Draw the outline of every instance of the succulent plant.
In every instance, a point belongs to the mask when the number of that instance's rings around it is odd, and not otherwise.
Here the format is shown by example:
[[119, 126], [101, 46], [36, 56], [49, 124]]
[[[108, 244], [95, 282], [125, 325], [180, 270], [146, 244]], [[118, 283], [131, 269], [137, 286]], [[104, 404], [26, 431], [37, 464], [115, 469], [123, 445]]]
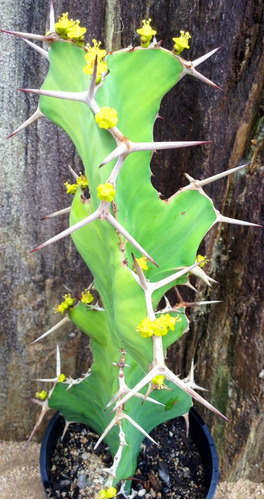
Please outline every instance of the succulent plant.
[[[148, 19], [138, 31], [141, 46], [127, 48], [108, 54], [97, 41], [84, 45], [85, 28], [64, 13], [55, 24], [52, 0], [50, 6], [50, 30], [45, 36], [7, 31], [22, 38], [49, 61], [49, 71], [41, 89], [19, 89], [40, 95], [38, 108], [33, 116], [14, 132], [12, 136], [44, 115], [65, 130], [75, 145], [84, 166], [84, 173], [78, 176], [73, 172], [74, 184], [66, 183], [67, 192], [74, 196], [71, 206], [60, 210], [49, 217], [69, 212], [69, 228], [34, 249], [39, 250], [71, 234], [78, 251], [95, 278], [78, 298], [67, 294], [54, 311], [64, 316], [57, 325], [36, 340], [40, 341], [69, 320], [90, 337], [94, 363], [83, 378], [75, 380], [61, 373], [59, 347], [55, 379], [39, 379], [52, 383], [52, 389], [35, 394], [43, 409], [34, 431], [48, 408], [58, 408], [67, 422], [83, 422], [100, 434], [97, 446], [104, 438], [114, 458], [101, 498], [112, 498], [116, 493], [116, 485], [134, 473], [142, 440], [160, 423], [184, 414], [187, 423], [193, 398], [224, 418], [222, 414], [193, 389], [197, 387], [192, 377], [182, 380], [169, 369], [166, 363], [166, 349], [186, 332], [189, 323], [184, 311], [188, 305], [180, 296], [176, 304], [170, 305], [165, 292], [179, 284], [189, 286], [189, 277], [192, 273], [209, 284], [213, 280], [203, 271], [204, 258], [196, 254], [202, 239], [212, 226], [219, 222], [250, 224], [225, 217], [218, 212], [203, 189], [207, 184], [239, 170], [240, 166], [204, 180], [196, 180], [187, 175], [188, 184], [166, 200], [161, 199], [151, 182], [150, 162], [153, 151], [203, 145], [207, 141], [177, 142], [154, 142], [153, 128], [163, 96], [188, 73], [217, 88], [215, 84], [198, 72], [196, 67], [215, 53], [217, 48], [192, 62], [184, 60], [180, 54], [189, 47], [190, 33], [182, 31], [173, 41], [172, 51], [162, 48]], [[48, 52], [34, 44], [34, 40], [49, 42]]]

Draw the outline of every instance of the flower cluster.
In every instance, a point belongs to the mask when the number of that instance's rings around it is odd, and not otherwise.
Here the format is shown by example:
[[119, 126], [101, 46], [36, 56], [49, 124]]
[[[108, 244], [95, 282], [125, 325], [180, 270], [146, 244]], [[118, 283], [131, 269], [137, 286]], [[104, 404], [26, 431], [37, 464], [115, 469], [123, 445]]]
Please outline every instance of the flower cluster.
[[64, 184], [67, 190], [67, 194], [75, 195], [76, 192], [78, 188], [78, 184], [70, 184], [69, 182], [65, 182]]
[[140, 332], [141, 336], [145, 338], [150, 337], [154, 335], [159, 336], [163, 336], [167, 334], [169, 330], [174, 331], [176, 323], [181, 321], [178, 315], [175, 317], [173, 317], [169, 314], [162, 314], [154, 320], [151, 320], [148, 316], [141, 321], [136, 330], [138, 332]]
[[159, 389], [163, 388], [163, 384], [165, 379], [165, 376], [162, 375], [158, 375], [151, 380], [151, 381], [153, 385], [157, 386], [158, 390]]
[[[144, 271], [149, 269], [148, 266], [147, 261], [148, 263], [148, 261], [147, 257], [143, 256], [140, 258], [136, 258], [136, 260], [141, 270], [142, 269]], [[134, 272], [135, 271], [135, 267], [133, 267]]]
[[190, 47], [188, 43], [188, 41], [191, 37], [192, 36], [188, 33], [190, 32], [184, 32], [182, 29], [180, 32], [181, 36], [176, 38], [173, 38], [173, 40], [175, 44], [173, 48], [173, 53], [176, 55], [180, 55], [183, 50], [185, 49], [189, 49]]
[[116, 488], [112, 487], [109, 487], [111, 488], [101, 490], [100, 493], [100, 498], [103, 499], [110, 499], [115, 497], [117, 492]]
[[68, 294], [63, 295], [64, 301], [60, 304], [54, 307], [54, 311], [55, 313], [60, 312], [61, 314], [65, 314], [63, 313], [68, 310], [74, 305], [75, 299], [70, 296], [72, 295]]
[[81, 301], [82, 303], [87, 304], [91, 303], [94, 299], [93, 295], [91, 293], [88, 289], [86, 289], [82, 292]]
[[113, 108], [107, 107], [102, 107], [99, 112], [95, 115], [95, 120], [98, 124], [100, 128], [108, 129], [113, 127], [117, 124], [118, 120], [118, 115], [117, 111]]
[[199, 263], [199, 267], [203, 268], [205, 264], [209, 262], [209, 259], [205, 256], [201, 256], [203, 255], [198, 254], [196, 258], [196, 262]]
[[103, 60], [107, 53], [105, 49], [100, 49], [101, 41], [97, 42], [94, 38], [93, 41], [93, 48], [89, 43], [85, 47], [86, 51], [85, 58], [87, 65], [85, 65], [83, 69], [86, 74], [92, 75], [96, 57], [97, 59], [97, 72], [96, 83], [99, 84], [102, 78], [102, 74], [106, 72], [108, 68], [107, 67], [107, 63]]
[[76, 180], [76, 182], [75, 184], [71, 184], [67, 182], [64, 183], [65, 186], [67, 190], [67, 194], [71, 194], [74, 195], [79, 187], [84, 190], [85, 189], [88, 187], [88, 182], [87, 177], [85, 174], [81, 174], [81, 172], [79, 176]]
[[86, 189], [88, 186], [88, 182], [86, 174], [82, 174], [80, 173], [78, 178], [76, 179], [77, 185], [81, 187], [81, 189]]
[[35, 397], [38, 399], [43, 400], [47, 399], [48, 395], [48, 393], [46, 391], [42, 390], [41, 392], [37, 392], [35, 393]]
[[113, 185], [109, 183], [104, 183], [106, 184], [100, 184], [97, 188], [97, 195], [100, 200], [109, 202], [113, 201], [115, 194], [115, 189]]
[[137, 30], [137, 33], [141, 35], [140, 39], [141, 43], [141, 45], [143, 48], [147, 48], [150, 44], [152, 37], [152, 36], [156, 35], [156, 31], [152, 29], [152, 28], [150, 25], [151, 19], [146, 20], [148, 21], [144, 20], [142, 21], [143, 27]]
[[58, 22], [55, 25], [55, 31], [61, 38], [66, 39], [72, 40], [79, 46], [84, 45], [84, 35], [87, 29], [79, 26], [80, 22], [79, 20], [74, 21], [73, 19], [68, 19], [68, 11], [60, 17]]

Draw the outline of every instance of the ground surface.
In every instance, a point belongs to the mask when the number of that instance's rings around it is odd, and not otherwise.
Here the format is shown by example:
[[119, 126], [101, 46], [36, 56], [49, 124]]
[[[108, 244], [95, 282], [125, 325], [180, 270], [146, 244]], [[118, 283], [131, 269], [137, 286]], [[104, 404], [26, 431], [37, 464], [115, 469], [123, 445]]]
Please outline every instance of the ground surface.
[[[18, 442], [0, 442], [0, 499], [42, 499], [46, 498], [44, 494], [39, 472], [39, 453], [40, 445], [37, 443], [32, 443], [26, 451], [23, 450], [24, 443]], [[220, 483], [215, 498], [236, 499], [264, 499], [264, 483], [260, 484], [241, 479], [235, 483], [228, 483], [224, 482]]]

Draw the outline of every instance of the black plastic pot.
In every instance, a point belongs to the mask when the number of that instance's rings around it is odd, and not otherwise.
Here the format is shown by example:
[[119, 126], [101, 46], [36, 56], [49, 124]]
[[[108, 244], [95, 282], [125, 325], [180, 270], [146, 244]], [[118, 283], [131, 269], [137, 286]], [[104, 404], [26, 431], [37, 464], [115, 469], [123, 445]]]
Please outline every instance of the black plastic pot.
[[[196, 410], [193, 407], [190, 412], [190, 432], [193, 440], [197, 446], [200, 452], [203, 465], [205, 470], [207, 493], [205, 497], [207, 499], [213, 499], [216, 489], [218, 483], [219, 473], [218, 458], [216, 448], [212, 437], [207, 426], [202, 418]], [[40, 469], [42, 481], [47, 497], [53, 496], [53, 490], [52, 485], [50, 482], [50, 466], [51, 458], [58, 440], [62, 434], [64, 427], [64, 420], [58, 412], [53, 417], [48, 426], [43, 439], [40, 454]]]

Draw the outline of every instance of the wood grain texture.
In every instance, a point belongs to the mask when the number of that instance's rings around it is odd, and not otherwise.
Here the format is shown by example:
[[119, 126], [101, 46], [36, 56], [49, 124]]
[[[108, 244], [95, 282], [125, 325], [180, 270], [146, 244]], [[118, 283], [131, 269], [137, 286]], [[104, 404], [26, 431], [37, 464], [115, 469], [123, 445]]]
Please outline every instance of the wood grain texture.
[[[263, 146], [264, 120], [263, 83], [264, 77], [263, 24], [263, 2], [259, 0], [241, 0], [233, 3], [226, 0], [162, 1], [93, 0], [80, 2], [55, 1], [57, 14], [66, 11], [88, 28], [86, 39], [96, 38], [104, 41], [109, 51], [137, 42], [136, 30], [142, 18], [151, 18], [165, 47], [171, 48], [171, 40], [182, 28], [192, 33], [192, 48], [185, 56], [193, 60], [216, 47], [222, 48], [198, 69], [223, 88], [220, 92], [187, 75], [166, 97], [159, 114], [166, 118], [155, 123], [155, 137], [159, 140], [212, 140], [211, 145], [155, 154], [152, 161], [153, 184], [165, 196], [169, 196], [185, 183], [184, 171], [196, 178], [202, 178], [252, 160], [252, 165], [243, 172], [208, 186], [205, 191], [215, 200], [215, 206], [226, 216], [264, 224]], [[2, 34], [0, 56], [2, 72], [1, 79], [1, 204], [1, 250], [4, 264], [1, 273], [3, 299], [0, 344], [1, 408], [0, 437], [22, 439], [28, 434], [36, 414], [29, 400], [37, 388], [32, 379], [37, 376], [54, 373], [55, 337], [40, 345], [30, 346], [30, 342], [57, 321], [51, 309], [64, 292], [63, 283], [78, 290], [85, 287], [90, 278], [75, 250], [70, 238], [31, 256], [28, 251], [67, 226], [66, 219], [39, 223], [40, 216], [68, 205], [63, 183], [70, 178], [67, 168], [69, 162], [78, 173], [82, 167], [73, 147], [63, 132], [44, 119], [7, 142], [3, 139], [36, 109], [36, 97], [16, 93], [18, 87], [39, 87], [45, 78], [46, 62], [20, 41]], [[207, 270], [219, 283], [210, 290], [198, 283], [199, 298], [221, 299], [223, 303], [203, 309], [191, 310], [191, 330], [178, 345], [169, 350], [169, 362], [176, 372], [186, 376], [192, 356], [197, 364], [196, 381], [210, 390], [208, 398], [230, 419], [227, 424], [201, 409], [211, 428], [219, 450], [222, 478], [235, 479], [242, 476], [259, 481], [263, 459], [263, 378], [258, 377], [263, 369], [263, 237], [263, 229], [218, 225], [207, 236], [201, 249], [211, 260]], [[43, 22], [47, 17], [48, 1], [2, 1], [2, 27], [42, 33], [49, 27]], [[62, 345], [63, 366], [67, 373], [79, 373], [85, 366], [83, 351], [88, 348], [82, 337], [70, 327], [56, 336]]]

